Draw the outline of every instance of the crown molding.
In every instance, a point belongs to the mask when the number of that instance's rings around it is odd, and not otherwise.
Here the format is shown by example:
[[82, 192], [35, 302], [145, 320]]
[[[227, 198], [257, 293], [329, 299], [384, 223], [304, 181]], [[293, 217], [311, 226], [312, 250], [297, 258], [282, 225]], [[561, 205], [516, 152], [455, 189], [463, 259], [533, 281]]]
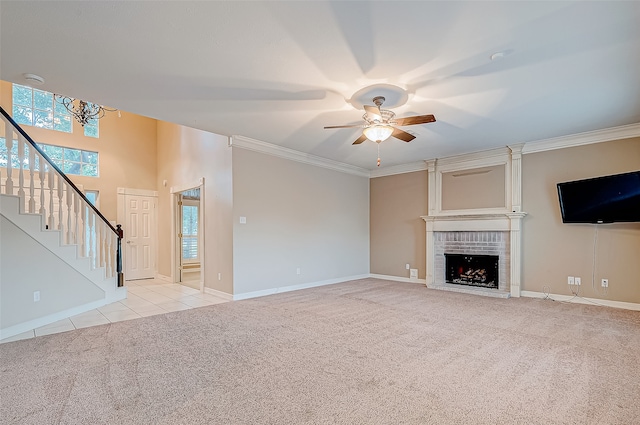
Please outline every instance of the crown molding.
[[370, 171], [370, 177], [373, 178], [394, 175], [407, 173], [419, 171], [424, 171], [428, 169], [427, 163], [423, 161], [416, 162], [403, 164], [376, 169]]
[[[470, 168], [485, 166], [500, 163], [508, 156], [510, 151], [516, 153], [521, 150], [522, 154], [534, 153], [636, 137], [640, 137], [640, 123], [627, 125], [528, 142], [501, 148], [441, 158], [437, 159], [438, 166], [443, 171], [449, 171], [449, 169]], [[243, 136], [235, 135], [229, 138], [229, 146], [245, 149], [321, 167], [358, 176], [373, 178], [427, 170], [436, 160], [415, 162], [370, 170], [313, 155]]]
[[563, 136], [535, 141], [525, 143], [522, 153], [526, 154], [579, 146], [610, 141], [636, 137], [640, 137], [640, 123], [627, 125]]
[[309, 154], [273, 144], [239, 135], [234, 135], [230, 137], [230, 146], [266, 154], [303, 163], [317, 166], [341, 172], [364, 177], [370, 177], [370, 171], [366, 169]]
[[508, 147], [487, 150], [441, 158], [436, 159], [436, 165], [439, 170], [445, 172], [452, 171], [456, 171], [464, 169], [470, 169], [504, 164], [509, 160], [511, 151]]

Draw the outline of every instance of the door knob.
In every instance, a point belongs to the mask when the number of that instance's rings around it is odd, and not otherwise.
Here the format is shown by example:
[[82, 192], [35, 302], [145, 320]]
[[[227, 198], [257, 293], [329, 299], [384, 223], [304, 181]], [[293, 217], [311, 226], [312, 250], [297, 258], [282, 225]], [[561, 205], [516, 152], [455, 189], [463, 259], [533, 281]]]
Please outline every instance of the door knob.
[[129, 240], [125, 243], [129, 244], [132, 242]]

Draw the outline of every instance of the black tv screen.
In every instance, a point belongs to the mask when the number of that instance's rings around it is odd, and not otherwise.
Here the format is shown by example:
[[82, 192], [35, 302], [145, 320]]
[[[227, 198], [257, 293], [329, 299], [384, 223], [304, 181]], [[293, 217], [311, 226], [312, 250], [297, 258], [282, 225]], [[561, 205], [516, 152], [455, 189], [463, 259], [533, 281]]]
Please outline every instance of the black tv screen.
[[562, 219], [564, 223], [602, 223], [625, 222], [640, 222], [640, 171], [626, 173], [576, 181], [557, 183]]

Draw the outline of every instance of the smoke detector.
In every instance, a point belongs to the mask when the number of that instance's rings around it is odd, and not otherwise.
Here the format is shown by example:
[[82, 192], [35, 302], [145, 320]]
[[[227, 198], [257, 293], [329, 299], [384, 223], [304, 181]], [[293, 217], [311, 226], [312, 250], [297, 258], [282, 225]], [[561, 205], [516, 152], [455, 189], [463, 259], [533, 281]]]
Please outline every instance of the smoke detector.
[[35, 74], [28, 73], [24, 73], [26, 74], [23, 74], [24, 79], [29, 83], [36, 85], [43, 85], [45, 81], [44, 78]]

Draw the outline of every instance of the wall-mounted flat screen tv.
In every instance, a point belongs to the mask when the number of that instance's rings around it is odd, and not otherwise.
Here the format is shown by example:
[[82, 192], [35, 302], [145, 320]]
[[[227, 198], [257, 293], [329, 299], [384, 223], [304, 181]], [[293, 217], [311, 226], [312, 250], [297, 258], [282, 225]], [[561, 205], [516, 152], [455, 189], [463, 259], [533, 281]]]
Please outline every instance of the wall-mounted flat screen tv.
[[627, 173], [561, 183], [557, 185], [563, 223], [602, 223], [625, 222], [640, 222], [640, 170]]

